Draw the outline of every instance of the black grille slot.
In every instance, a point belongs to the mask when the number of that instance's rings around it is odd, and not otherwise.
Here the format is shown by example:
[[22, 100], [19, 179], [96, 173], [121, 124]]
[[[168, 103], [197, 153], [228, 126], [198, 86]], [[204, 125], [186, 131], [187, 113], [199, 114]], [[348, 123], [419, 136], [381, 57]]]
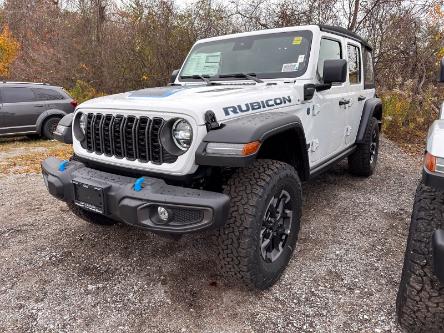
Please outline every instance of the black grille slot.
[[153, 118], [152, 125], [151, 123], [150, 137], [151, 155], [151, 159], [153, 163], [161, 164], [162, 162], [162, 149], [160, 141], [160, 132], [164, 122], [162, 118]]
[[135, 160], [136, 158], [136, 129], [138, 121], [137, 117], [131, 116], [127, 116], [125, 122], [124, 126], [124, 130], [125, 154], [126, 158], [131, 160]]
[[114, 119], [111, 136], [112, 135], [114, 155], [119, 158], [123, 158], [124, 156], [124, 148], [123, 150], [124, 143], [123, 128], [124, 124], [124, 120], [123, 116], [119, 115], [117, 115]]
[[88, 114], [87, 119], [87, 123], [85, 131], [86, 141], [86, 148], [87, 150], [92, 152], [94, 150], [93, 141], [93, 131], [92, 126], [93, 124], [94, 114]]
[[112, 156], [113, 154], [113, 147], [112, 143], [113, 143], [111, 132], [112, 132], [112, 129], [114, 117], [111, 115], [107, 115], [104, 117], [103, 126], [103, 151], [105, 155]]
[[130, 160], [138, 160], [141, 162], [152, 162], [157, 164], [168, 163], [173, 163], [177, 160], [177, 156], [169, 154], [162, 145], [160, 139], [160, 133], [166, 121], [156, 117], [152, 119], [144, 116], [140, 117], [118, 115], [114, 116], [106, 113], [106, 115], [89, 113], [87, 116], [86, 137], [85, 147], [88, 151], [109, 156], [114, 156], [118, 158], [126, 158]]
[[137, 129], [137, 133], [136, 142], [138, 150], [138, 159], [142, 162], [148, 162], [149, 160], [149, 137], [150, 119], [146, 117], [140, 117]]
[[102, 121], [104, 117], [100, 114], [96, 114], [93, 119], [93, 126], [92, 124], [93, 133], [94, 151], [99, 154], [103, 153], [102, 141], [103, 137], [103, 133], [101, 129], [101, 125], [103, 125]]

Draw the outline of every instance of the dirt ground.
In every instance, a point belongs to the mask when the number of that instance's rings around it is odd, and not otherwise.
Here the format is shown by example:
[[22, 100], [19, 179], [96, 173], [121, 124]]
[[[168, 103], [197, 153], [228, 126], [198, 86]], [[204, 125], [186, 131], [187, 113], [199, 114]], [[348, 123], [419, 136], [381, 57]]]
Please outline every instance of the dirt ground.
[[295, 255], [280, 281], [269, 291], [253, 292], [225, 284], [219, 276], [208, 248], [210, 243], [200, 234], [186, 236], [178, 241], [161, 238], [148, 232], [121, 225], [101, 227], [88, 224], [73, 216], [65, 206], [47, 193], [40, 175], [0, 175], [0, 332], [310, 332], [398, 332], [395, 316], [395, 298], [401, 270], [405, 243], [415, 188], [420, 177], [420, 164], [388, 140], [383, 140], [377, 173], [369, 179], [354, 178], [347, 173], [346, 163], [341, 164], [304, 186], [305, 200], [300, 238]]

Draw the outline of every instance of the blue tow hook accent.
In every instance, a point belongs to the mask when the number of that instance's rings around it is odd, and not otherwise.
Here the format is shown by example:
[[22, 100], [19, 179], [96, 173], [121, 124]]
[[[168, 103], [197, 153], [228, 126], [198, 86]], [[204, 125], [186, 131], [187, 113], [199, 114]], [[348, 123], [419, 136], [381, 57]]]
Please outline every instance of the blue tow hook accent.
[[66, 170], [67, 166], [69, 161], [67, 160], [63, 160], [59, 165], [58, 171], [63, 172]]
[[133, 187], [134, 191], [138, 192], [142, 190], [143, 187], [142, 186], [144, 182], [144, 177], [143, 177], [136, 179], [136, 180]]

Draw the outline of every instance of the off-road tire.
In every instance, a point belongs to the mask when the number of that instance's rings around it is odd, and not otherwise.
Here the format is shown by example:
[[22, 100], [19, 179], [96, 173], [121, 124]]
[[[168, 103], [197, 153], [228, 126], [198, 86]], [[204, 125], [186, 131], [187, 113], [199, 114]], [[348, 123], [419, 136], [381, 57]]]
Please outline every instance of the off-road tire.
[[70, 203], [66, 203], [69, 209], [73, 214], [87, 222], [92, 224], [99, 225], [103, 225], [103, 226], [116, 224], [117, 222], [103, 215], [88, 211], [78, 206], [71, 202]]
[[[287, 163], [271, 160], [257, 160], [251, 166], [237, 170], [224, 186], [224, 193], [231, 197], [228, 220], [225, 225], [217, 231], [216, 239], [218, 246], [218, 263], [223, 274], [229, 280], [242, 283], [252, 289], [266, 289], [273, 285], [280, 277], [287, 265], [295, 248], [300, 227], [300, 221], [302, 202], [302, 194], [301, 183], [295, 169]], [[260, 248], [262, 223], [269, 203], [276, 195], [276, 193], [285, 190], [290, 194], [293, 211], [289, 233], [281, 254], [274, 262], [266, 262], [262, 257]]]
[[50, 140], [54, 139], [54, 137], [53, 133], [57, 126], [61, 118], [59, 117], [49, 117], [44, 121], [42, 129], [42, 134], [45, 138]]
[[444, 332], [444, 285], [440, 283], [433, 272], [432, 251], [432, 234], [436, 229], [444, 227], [444, 193], [420, 183], [417, 189], [406, 249], [403, 269], [396, 302], [399, 324], [409, 332]]
[[[368, 177], [372, 175], [376, 167], [378, 157], [379, 147], [379, 126], [377, 118], [372, 117], [369, 122], [366, 129], [364, 136], [363, 142], [358, 144], [355, 152], [348, 157], [349, 172], [354, 175], [364, 177]], [[375, 155], [372, 154], [372, 146], [374, 143]]]

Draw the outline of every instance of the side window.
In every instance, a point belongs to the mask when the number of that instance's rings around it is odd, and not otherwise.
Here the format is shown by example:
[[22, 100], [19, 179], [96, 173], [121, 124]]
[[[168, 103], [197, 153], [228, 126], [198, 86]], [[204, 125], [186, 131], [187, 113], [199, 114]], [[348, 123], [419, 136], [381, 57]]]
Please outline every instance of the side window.
[[58, 92], [54, 90], [42, 88], [31, 88], [34, 93], [36, 100], [42, 101], [59, 100], [64, 99], [64, 97]]
[[35, 98], [33, 93], [30, 88], [22, 87], [3, 87], [5, 88], [1, 88], [2, 100], [3, 103], [10, 103], [31, 102], [35, 100]]
[[374, 71], [372, 54], [370, 50], [366, 49], [365, 50], [363, 54], [364, 74], [364, 88], [366, 89], [370, 89], [374, 88], [375, 85], [374, 80]]
[[350, 45], [347, 45], [348, 67], [348, 71], [349, 79], [350, 84], [357, 84], [361, 83], [361, 63], [360, 50], [358, 46], [352, 45], [348, 44]]
[[323, 71], [324, 61], [327, 60], [342, 59], [341, 43], [338, 41], [326, 38], [322, 38], [320, 43], [320, 47], [318, 63], [317, 71], [320, 81], [323, 77]]

